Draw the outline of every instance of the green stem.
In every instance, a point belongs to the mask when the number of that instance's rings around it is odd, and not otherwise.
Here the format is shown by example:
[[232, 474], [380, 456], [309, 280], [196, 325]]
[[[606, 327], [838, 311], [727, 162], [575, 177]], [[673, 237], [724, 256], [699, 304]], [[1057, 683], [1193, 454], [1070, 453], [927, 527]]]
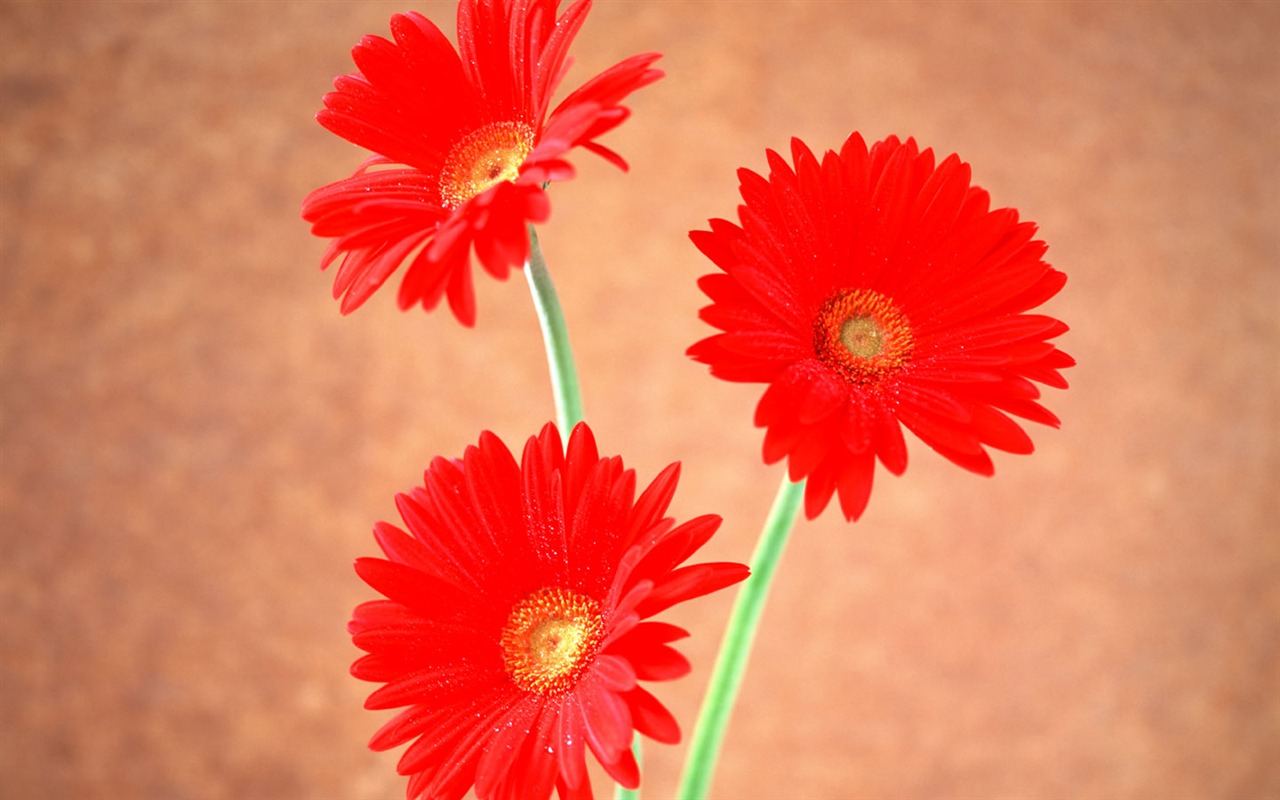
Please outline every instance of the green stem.
[[784, 476], [752, 558], [750, 577], [743, 583], [736, 600], [707, 689], [688, 753], [677, 796], [678, 800], [706, 800], [727, 724], [739, 690], [762, 613], [765, 600], [786, 542], [801, 507], [804, 493], [804, 481], [794, 483]]
[[[533, 226], [529, 226], [530, 252], [525, 271], [543, 334], [549, 368], [558, 425], [562, 436], [567, 437], [575, 425], [584, 418], [577, 372], [560, 303], [539, 244], [537, 233]], [[618, 786], [615, 793], [616, 800], [637, 800], [639, 792]], [[641, 763], [641, 739], [636, 735], [632, 748], [637, 764]]]
[[577, 374], [562, 310], [533, 226], [529, 226], [530, 248], [529, 258], [524, 271], [528, 280], [543, 334], [549, 367], [558, 426], [563, 437], [567, 437], [575, 425], [584, 418]]

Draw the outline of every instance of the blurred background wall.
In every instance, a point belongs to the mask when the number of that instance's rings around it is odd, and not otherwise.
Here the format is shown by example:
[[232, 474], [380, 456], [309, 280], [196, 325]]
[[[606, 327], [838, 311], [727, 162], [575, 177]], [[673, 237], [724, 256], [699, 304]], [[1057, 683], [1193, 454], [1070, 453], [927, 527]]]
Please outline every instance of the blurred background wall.
[[[637, 51], [662, 50], [667, 78], [633, 98], [634, 117], [607, 139], [634, 167], [628, 175], [579, 152], [577, 181], [553, 187], [554, 216], [541, 235], [574, 336], [588, 412], [605, 452], [621, 453], [645, 480], [674, 459], [685, 463], [675, 514], [722, 513], [727, 520], [707, 557], [746, 561], [782, 470], [763, 467], [751, 414], [760, 389], [714, 381], [682, 351], [705, 334], [695, 279], [712, 268], [685, 239], [709, 217], [734, 215], [737, 167], [765, 170], [764, 151], [798, 135], [817, 149], [834, 148], [855, 128], [872, 140], [897, 132], [972, 163], [975, 181], [1037, 223], [1069, 285], [1046, 309], [1073, 326], [1060, 344], [1079, 359], [1070, 390], [1046, 393], [1064, 428], [1031, 430], [1037, 454], [998, 457], [995, 479], [966, 475], [913, 441], [905, 477], [881, 476], [864, 519], [850, 526], [832, 512], [796, 531], [772, 596], [716, 783], [717, 798], [1277, 798], [1280, 787], [1280, 4], [1262, 3], [914, 3], [600, 0], [577, 43], [570, 85]], [[452, 2], [5, 2], [0, 18], [0, 797], [25, 798], [399, 798], [394, 754], [369, 754], [363, 743], [387, 715], [360, 710], [369, 687], [350, 679], [349, 609], [373, 594], [350, 571], [353, 558], [374, 552], [369, 530], [435, 454], [457, 455], [487, 427], [517, 446], [553, 415], [541, 344], [523, 280], [479, 280], [479, 326], [465, 331], [445, 313], [399, 312], [387, 290], [350, 317], [340, 317], [298, 204], [308, 190], [349, 174], [363, 154], [312, 122], [332, 76], [352, 70], [348, 50], [365, 33], [386, 34], [390, 13], [417, 7], [453, 34]], [[657, 690], [689, 730], [731, 596], [677, 608], [695, 673]], [[670, 797], [683, 748], [650, 746], [644, 796]]]

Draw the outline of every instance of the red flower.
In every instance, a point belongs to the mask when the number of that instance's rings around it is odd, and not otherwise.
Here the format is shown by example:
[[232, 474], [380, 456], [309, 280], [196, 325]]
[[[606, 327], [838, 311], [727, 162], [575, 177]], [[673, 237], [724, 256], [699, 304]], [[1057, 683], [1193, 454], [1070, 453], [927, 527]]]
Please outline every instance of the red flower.
[[376, 732], [369, 747], [381, 751], [414, 739], [399, 761], [398, 772], [410, 776], [407, 797], [460, 798], [474, 785], [477, 797], [534, 800], [549, 797], [553, 785], [564, 798], [591, 798], [585, 758], [588, 748], [620, 784], [635, 789], [640, 778], [630, 747], [634, 731], [670, 744], [681, 736], [675, 719], [637, 680], [670, 680], [687, 674], [691, 665], [667, 643], [689, 634], [672, 624], [645, 620], [672, 605], [725, 587], [747, 577], [745, 565], [712, 562], [680, 567], [718, 528], [720, 517], [704, 516], [678, 526], [664, 515], [677, 484], [679, 464], [670, 465], [635, 499], [636, 479], [618, 457], [600, 458], [590, 428], [579, 423], [564, 450], [557, 429], [550, 424], [527, 442], [519, 465], [498, 437], [486, 431], [460, 461], [435, 458], [421, 486], [396, 498], [409, 533], [380, 522], [373, 533], [388, 560], [361, 557], [355, 564], [359, 576], [389, 599], [360, 604], [349, 627], [356, 645], [368, 653], [351, 667], [357, 679], [386, 683], [367, 698], [367, 709], [409, 707]]
[[791, 480], [806, 478], [806, 516], [817, 517], [836, 491], [846, 519], [857, 519], [868, 503], [876, 457], [893, 474], [903, 473], [908, 458], [899, 422], [940, 454], [970, 471], [990, 475], [994, 468], [985, 446], [1015, 453], [1031, 453], [1033, 442], [1009, 414], [1057, 427], [1060, 421], [1038, 403], [1036, 382], [1065, 389], [1060, 371], [1075, 361], [1048, 341], [1068, 329], [1053, 317], [1024, 313], [1058, 293], [1066, 277], [1041, 260], [1047, 248], [1013, 209], [990, 210], [988, 192], [970, 184], [970, 167], [953, 154], [935, 166], [934, 153], [891, 137], [869, 149], [857, 133], [819, 161], [800, 140], [792, 140], [793, 166], [769, 150], [769, 178], [740, 169], [740, 226], [718, 218], [690, 238], [724, 273], [704, 276], [698, 283], [711, 301], [700, 317], [722, 331], [693, 345], [688, 353], [724, 380], [770, 384], [757, 405], [755, 425], [767, 428], [763, 448], [766, 464], [788, 457]]
[[527, 223], [547, 220], [551, 209], [543, 185], [574, 175], [563, 155], [579, 145], [626, 169], [622, 158], [595, 140], [624, 121], [629, 111], [619, 103], [633, 91], [662, 77], [651, 65], [658, 54], [636, 55], [602, 72], [550, 110], [550, 100], [568, 65], [567, 52], [589, 9], [591, 0], [580, 0], [556, 19], [558, 0], [461, 0], [457, 8], [458, 53], [434, 24], [415, 12], [391, 17], [393, 41], [367, 35], [352, 51], [359, 73], [338, 77], [316, 119], [330, 131], [375, 153], [351, 177], [318, 189], [304, 200], [302, 213], [316, 236], [333, 237], [321, 267], [343, 256], [333, 288], [344, 315], [359, 307], [415, 250], [398, 293], [402, 309], [419, 302], [430, 310], [446, 295], [456, 317], [467, 326], [475, 323], [475, 303], [470, 267], [471, 250], [494, 278], [505, 279], [511, 266], [521, 267], [528, 255]]

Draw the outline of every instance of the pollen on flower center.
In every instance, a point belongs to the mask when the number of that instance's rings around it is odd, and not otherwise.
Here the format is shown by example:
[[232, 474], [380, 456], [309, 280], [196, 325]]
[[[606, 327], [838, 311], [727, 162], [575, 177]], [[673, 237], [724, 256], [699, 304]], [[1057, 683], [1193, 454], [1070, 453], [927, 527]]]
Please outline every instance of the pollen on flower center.
[[502, 630], [501, 645], [505, 669], [517, 686], [526, 691], [551, 696], [562, 694], [573, 687], [581, 673], [595, 658], [604, 636], [605, 626], [599, 604], [591, 598], [557, 587], [548, 587], [530, 594], [514, 606]]
[[908, 362], [914, 346], [914, 340], [910, 324], [892, 300], [876, 292], [865, 289], [843, 289], [826, 301], [815, 318], [814, 327], [815, 352], [820, 359], [853, 383], [861, 385], [873, 384], [902, 369]]
[[523, 122], [495, 122], [483, 126], [467, 134], [452, 147], [443, 164], [439, 187], [442, 200], [450, 208], [455, 208], [502, 181], [513, 181], [518, 177], [520, 167], [533, 148], [535, 131]]
[[866, 359], [882, 354], [884, 349], [884, 334], [876, 320], [869, 315], [862, 315], [845, 320], [841, 327], [840, 339], [845, 348], [854, 356]]

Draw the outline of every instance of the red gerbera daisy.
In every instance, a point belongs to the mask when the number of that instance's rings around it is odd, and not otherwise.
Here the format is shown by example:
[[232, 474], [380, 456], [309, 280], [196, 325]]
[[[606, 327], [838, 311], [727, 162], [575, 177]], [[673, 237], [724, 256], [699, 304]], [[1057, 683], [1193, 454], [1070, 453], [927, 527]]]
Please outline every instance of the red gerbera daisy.
[[636, 475], [618, 457], [600, 458], [590, 428], [579, 423], [564, 450], [554, 424], [528, 440], [519, 464], [498, 437], [486, 431], [461, 460], [434, 459], [422, 485], [396, 499], [409, 533], [380, 522], [373, 533], [388, 560], [361, 557], [355, 564], [359, 576], [389, 599], [360, 604], [349, 627], [356, 645], [369, 653], [354, 663], [352, 673], [360, 679], [386, 683], [365, 702], [370, 710], [409, 706], [374, 735], [369, 747], [380, 751], [414, 739], [399, 761], [398, 772], [410, 776], [407, 797], [460, 798], [474, 785], [477, 797], [540, 800], [556, 788], [562, 798], [591, 798], [584, 754], [589, 748], [612, 777], [628, 788], [638, 787], [639, 773], [630, 749], [634, 730], [667, 744], [679, 741], [679, 729], [672, 715], [637, 680], [671, 680], [687, 673], [691, 665], [667, 643], [689, 634], [674, 625], [645, 620], [672, 605], [726, 587], [747, 577], [745, 565], [709, 563], [680, 567], [718, 528], [720, 517], [704, 516], [678, 526], [665, 513], [678, 481], [679, 464], [670, 465], [636, 498]]
[[628, 117], [622, 99], [662, 75], [650, 66], [658, 54], [636, 55], [602, 72], [549, 110], [552, 96], [568, 65], [567, 52], [590, 7], [590, 0], [579, 0], [557, 19], [558, 0], [460, 0], [457, 13], [458, 52], [436, 26], [417, 12], [393, 16], [390, 25], [394, 42], [370, 34], [352, 50], [359, 73], [338, 77], [316, 119], [332, 132], [375, 153], [351, 177], [316, 190], [303, 201], [303, 214], [317, 236], [334, 238], [322, 261], [322, 268], [343, 256], [333, 288], [345, 315], [359, 306], [417, 249], [398, 292], [402, 309], [419, 302], [429, 310], [446, 294], [453, 313], [467, 326], [475, 323], [475, 305], [470, 266], [471, 250], [494, 278], [505, 279], [511, 266], [521, 267], [528, 254], [527, 223], [545, 221], [551, 210], [542, 186], [574, 174], [562, 157], [571, 148], [583, 146], [625, 169], [622, 158], [595, 140]]
[[1033, 238], [1037, 227], [1010, 209], [990, 210], [988, 192], [970, 184], [970, 167], [953, 154], [935, 166], [933, 151], [891, 137], [869, 149], [857, 132], [820, 160], [799, 140], [792, 140], [793, 165], [769, 150], [769, 178], [740, 169], [740, 225], [717, 219], [690, 237], [721, 270], [698, 281], [711, 301], [700, 317], [723, 332], [696, 343], [688, 352], [724, 380], [770, 384], [757, 405], [755, 425], [767, 428], [763, 447], [766, 464], [788, 457], [791, 480], [806, 478], [806, 516], [817, 516], [837, 491], [844, 516], [856, 520], [869, 500], [876, 457], [892, 474], [902, 474], [908, 461], [900, 422], [936, 451], [967, 470], [990, 475], [994, 468], [985, 446], [1015, 453], [1031, 453], [1033, 442], [1009, 414], [1056, 427], [1060, 421], [1036, 401], [1040, 393], [1033, 381], [1065, 389], [1060, 371], [1075, 361], [1048, 341], [1068, 330], [1058, 319], [1026, 312], [1058, 293], [1066, 276], [1042, 261], [1047, 245]]

